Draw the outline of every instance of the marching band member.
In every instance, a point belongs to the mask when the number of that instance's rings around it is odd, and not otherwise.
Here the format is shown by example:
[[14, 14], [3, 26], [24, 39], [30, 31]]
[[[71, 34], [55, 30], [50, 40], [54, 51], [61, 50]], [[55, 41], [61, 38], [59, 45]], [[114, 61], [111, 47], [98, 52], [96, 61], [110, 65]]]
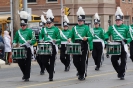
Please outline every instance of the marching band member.
[[104, 38], [104, 29], [100, 27], [100, 19], [97, 12], [96, 14], [95, 12], [94, 19], [94, 27], [92, 31], [93, 31], [92, 34], [94, 35], [93, 42], [93, 47], [92, 56], [94, 60], [96, 66], [95, 70], [97, 70], [98, 71], [100, 67], [102, 54], [103, 54], [104, 44], [104, 40], [103, 42]]
[[[111, 57], [111, 61], [114, 68], [118, 74], [118, 76], [117, 74], [118, 78], [120, 78], [120, 80], [124, 80], [125, 72], [126, 65], [126, 61], [127, 57], [126, 57], [128, 53], [126, 52], [127, 48], [125, 47], [125, 43], [126, 45], [129, 41], [130, 43], [130, 38], [128, 37], [129, 29], [126, 25], [123, 24], [123, 14], [120, 8], [121, 7], [117, 7], [117, 10], [115, 14], [116, 18], [116, 24], [109, 27], [108, 30], [105, 35], [105, 40], [107, 41], [110, 35], [111, 36], [112, 34], [112, 39], [114, 42], [118, 42], [121, 43], [121, 54], [119, 55], [112, 55]], [[119, 58], [121, 62], [120, 63], [118, 62]]]
[[58, 49], [57, 51], [58, 48], [56, 44], [60, 44], [60, 33], [58, 28], [54, 26], [53, 21], [54, 21], [54, 17], [51, 9], [47, 9], [49, 10], [46, 12], [46, 19], [47, 17], [46, 22], [47, 20], [46, 25], [47, 27], [42, 29], [40, 34], [39, 37], [39, 41], [41, 42], [45, 41], [43, 42], [50, 42], [52, 46], [52, 55], [43, 55], [43, 58], [40, 58], [43, 60], [44, 66], [45, 66], [47, 71], [48, 71], [49, 75], [49, 81], [53, 81], [54, 68], [56, 56]]
[[31, 48], [30, 50], [31, 45], [34, 45], [36, 41], [35, 35], [34, 31], [33, 31], [27, 27], [29, 14], [25, 11], [22, 11], [18, 14], [20, 14], [20, 18], [21, 24], [20, 23], [21, 28], [16, 32], [13, 42], [13, 44], [14, 48], [17, 44], [18, 42], [19, 44], [24, 46], [27, 52], [27, 58], [23, 59], [18, 59], [18, 64], [23, 74], [22, 80], [23, 79], [25, 81], [29, 81], [30, 76], [31, 64]]
[[61, 36], [61, 45], [60, 54], [60, 58], [61, 62], [65, 65], [65, 70], [63, 71], [69, 71], [70, 67], [70, 54], [65, 54], [66, 49], [66, 45], [68, 42], [67, 41], [70, 34], [69, 25], [69, 20], [65, 14], [64, 16], [64, 20], [63, 24], [64, 28], [60, 34]]
[[[44, 65], [41, 58], [43, 56], [38, 54], [36, 57], [36, 58], [41, 70], [40, 73], [40, 75], [44, 75], [45, 66]], [[45, 20], [44, 15], [41, 15], [41, 21], [39, 25], [40, 25], [41, 29], [43, 29], [45, 27], [46, 19]], [[41, 31], [40, 29], [40, 31], [39, 34]]]
[[133, 24], [131, 24], [130, 26], [129, 24], [129, 29], [131, 38], [130, 47], [130, 57], [133, 63]]
[[80, 43], [81, 45], [81, 47], [82, 55], [73, 55], [73, 61], [74, 65], [76, 68], [78, 72], [78, 79], [81, 80], [85, 80], [85, 78], [87, 74], [87, 64], [89, 63], [86, 63], [88, 58], [88, 42], [89, 44], [90, 50], [94, 49], [93, 48], [93, 44], [92, 39], [93, 39], [92, 34], [91, 34], [88, 26], [86, 25], [85, 24], [85, 13], [82, 7], [79, 7], [78, 12], [77, 10], [78, 21], [78, 25], [74, 26], [72, 29], [71, 35], [69, 39], [68, 40], [70, 43], [71, 39], [75, 42], [73, 43]]

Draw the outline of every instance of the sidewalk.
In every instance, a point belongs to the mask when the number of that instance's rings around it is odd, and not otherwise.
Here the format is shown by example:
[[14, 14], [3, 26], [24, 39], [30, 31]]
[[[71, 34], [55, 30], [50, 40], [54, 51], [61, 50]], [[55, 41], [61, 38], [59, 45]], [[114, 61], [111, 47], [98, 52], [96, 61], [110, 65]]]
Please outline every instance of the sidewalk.
[[[3, 68], [7, 68], [18, 67], [18, 64], [16, 63], [12, 63], [9, 65], [5, 65], [5, 63], [1, 64], [0, 65], [0, 69]], [[33, 61], [32, 60], [31, 65], [37, 65], [38, 64], [37, 61]]]

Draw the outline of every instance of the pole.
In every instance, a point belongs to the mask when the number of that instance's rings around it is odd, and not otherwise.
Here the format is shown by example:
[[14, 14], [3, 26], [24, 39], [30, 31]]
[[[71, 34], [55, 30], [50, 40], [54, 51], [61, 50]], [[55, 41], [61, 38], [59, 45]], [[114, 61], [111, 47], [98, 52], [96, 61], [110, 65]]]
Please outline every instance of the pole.
[[12, 0], [10, 0], [10, 7], [11, 19], [10, 27], [11, 33], [11, 37], [13, 40], [13, 13], [12, 8], [13, 4]]
[[12, 24], [13, 22], [13, 35], [20, 27], [20, 18], [18, 13], [19, 9], [19, 3], [18, 5], [19, 1], [20, 0], [12, 0], [12, 10], [13, 20]]
[[61, 1], [61, 26], [63, 29], [63, 14], [62, 10], [64, 9], [63, 6], [63, 0], [59, 0]]
[[23, 5], [24, 11], [28, 11], [27, 8], [27, 1], [29, 0], [23, 0]]

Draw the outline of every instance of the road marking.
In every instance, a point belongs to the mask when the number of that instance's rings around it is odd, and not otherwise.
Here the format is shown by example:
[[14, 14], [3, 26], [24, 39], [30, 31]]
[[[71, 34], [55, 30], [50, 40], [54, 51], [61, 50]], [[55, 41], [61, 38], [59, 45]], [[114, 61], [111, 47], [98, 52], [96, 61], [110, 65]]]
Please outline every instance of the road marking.
[[[16, 87], [19, 88], [26, 88], [38, 86], [50, 84], [59, 83], [68, 81], [72, 80], [76, 80], [78, 78], [72, 78], [64, 80], [50, 82], [42, 83], [29, 85], [28, 86]], [[93, 78], [107, 75], [115, 74], [117, 72], [110, 72], [106, 73], [97, 75], [88, 76], [85, 78]], [[132, 72], [133, 70], [128, 70], [125, 72]]]

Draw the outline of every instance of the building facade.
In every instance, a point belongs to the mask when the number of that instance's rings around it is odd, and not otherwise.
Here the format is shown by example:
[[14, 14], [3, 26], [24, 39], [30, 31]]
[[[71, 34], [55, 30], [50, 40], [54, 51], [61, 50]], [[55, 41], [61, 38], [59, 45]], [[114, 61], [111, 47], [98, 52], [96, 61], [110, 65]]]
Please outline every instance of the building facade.
[[[82, 6], [85, 12], [86, 16], [86, 21], [84, 22], [89, 23], [90, 23], [90, 26], [93, 27], [93, 22], [94, 14], [97, 12], [99, 14], [101, 21], [101, 25], [106, 31], [107, 29], [109, 24], [113, 24], [115, 21], [115, 16], [114, 16], [116, 8], [116, 4], [117, 6], [122, 5], [120, 4], [118, 5], [116, 1], [119, 1], [117, 0], [63, 0], [63, 7], [69, 7], [70, 9], [70, 15], [68, 17], [70, 21], [70, 23], [77, 23], [77, 18], [76, 13], [79, 7]], [[27, 0], [28, 2], [28, 8], [32, 8], [32, 14], [38, 15], [42, 15], [43, 13], [42, 14], [43, 10], [45, 13], [47, 10], [48, 9], [52, 9], [53, 13], [55, 17], [55, 23], [61, 23], [61, 6], [60, 2], [62, 1], [58, 0]], [[0, 0], [0, 13], [3, 12], [9, 12], [10, 10], [10, 0]], [[129, 15], [129, 12], [128, 13]]]
[[133, 0], [116, 0], [116, 6], [120, 6], [124, 15], [124, 24], [127, 24], [128, 25], [132, 23], [133, 19]]

